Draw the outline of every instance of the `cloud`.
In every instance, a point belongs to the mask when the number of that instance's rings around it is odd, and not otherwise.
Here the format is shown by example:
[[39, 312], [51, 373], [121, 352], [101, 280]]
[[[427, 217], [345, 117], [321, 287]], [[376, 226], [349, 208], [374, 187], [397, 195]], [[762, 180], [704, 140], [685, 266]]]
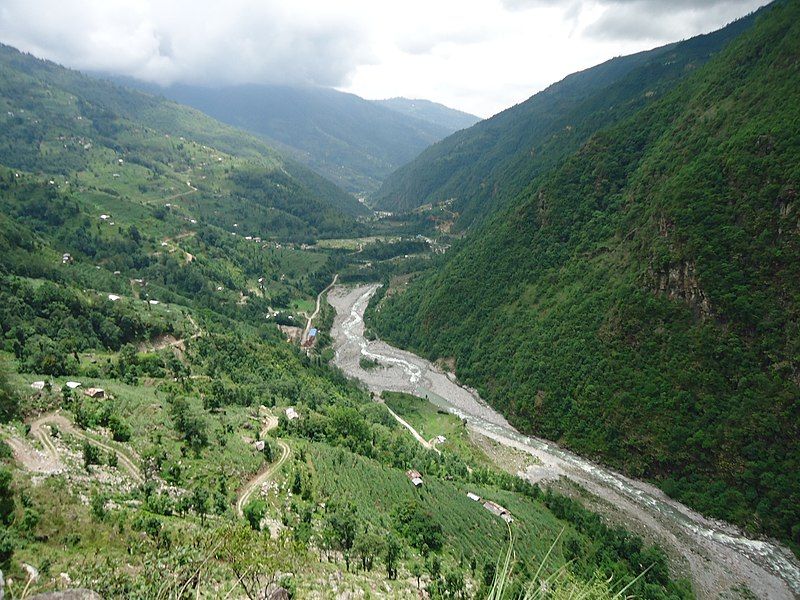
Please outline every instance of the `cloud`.
[[198, 83], [241, 83], [264, 82], [312, 84], [332, 86], [344, 84], [356, 66], [375, 60], [363, 31], [366, 24], [326, 3], [309, 0], [294, 0], [291, 4], [274, 0], [227, 0], [223, 1], [175, 0], [164, 2], [157, 0], [61, 0], [57, 3], [38, 0], [4, 0], [0, 12], [0, 39], [23, 50], [85, 70], [109, 71], [163, 84], [179, 81]]
[[588, 38], [617, 41], [652, 40], [661, 42], [686, 38], [724, 25], [765, 4], [767, 0], [530, 0], [501, 0], [506, 8], [513, 11], [521, 11], [548, 8], [561, 8], [565, 18], [577, 23], [583, 21], [582, 35]]
[[714, 29], [767, 2], [761, 0], [414, 0], [0, 0], [0, 41], [73, 68], [124, 75], [164, 85], [178, 83], [218, 85], [248, 83], [309, 84], [336, 87], [368, 98], [423, 97], [486, 116], [524, 99], [553, 82], [615, 56], [632, 53]]

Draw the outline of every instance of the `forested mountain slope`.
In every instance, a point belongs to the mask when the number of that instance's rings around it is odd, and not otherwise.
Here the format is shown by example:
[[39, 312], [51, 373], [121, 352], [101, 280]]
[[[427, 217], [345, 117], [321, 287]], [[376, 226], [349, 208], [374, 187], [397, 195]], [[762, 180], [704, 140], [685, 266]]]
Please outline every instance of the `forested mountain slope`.
[[434, 145], [391, 175], [376, 194], [373, 203], [378, 208], [391, 211], [411, 210], [421, 205], [453, 199], [452, 210], [461, 215], [455, 227], [463, 229], [500, 207], [537, 176], [557, 164], [582, 144], [596, 131], [626, 118], [645, 105], [655, 103], [682, 78], [703, 64], [738, 34], [750, 27], [754, 19], [752, 15], [715, 32], [645, 52], [617, 58], [570, 76], [525, 101], [450, 137]]
[[382, 336], [435, 357], [454, 357], [458, 375], [523, 430], [552, 439], [639, 476], [651, 478], [672, 495], [706, 513], [738, 522], [750, 531], [772, 533], [800, 549], [800, 330], [800, 215], [797, 197], [800, 175], [800, 1], [775, 5], [722, 53], [667, 94], [625, 120], [594, 135], [560, 166], [536, 179], [509, 207], [495, 215], [405, 291], [387, 300], [376, 313], [374, 326]]
[[386, 99], [372, 101], [377, 104], [398, 112], [444, 127], [453, 132], [470, 127], [482, 119], [478, 117], [462, 111], [450, 108], [442, 104], [423, 99], [412, 99], [401, 97], [395, 97]]
[[[0, 164], [17, 169], [66, 176], [81, 172], [98, 177], [98, 165], [107, 168], [120, 159], [131, 167], [119, 170], [119, 183], [135, 183], [142, 195], [152, 195], [158, 185], [186, 187], [187, 180], [200, 190], [195, 198], [215, 197], [214, 213], [229, 216], [232, 222], [245, 205], [251, 204], [250, 214], [261, 229], [259, 235], [286, 235], [285, 221], [295, 222], [297, 235], [340, 234], [355, 227], [352, 216], [364, 212], [360, 203], [328, 181], [293, 161], [286, 159], [259, 139], [214, 120], [196, 110], [105, 82], [30, 56], [7, 46], [0, 46], [0, 125], [4, 134], [0, 138]], [[193, 166], [185, 143], [188, 139], [218, 152], [212, 165], [207, 161]], [[255, 179], [260, 179], [259, 198], [251, 198], [248, 187]], [[196, 208], [211, 211], [210, 202], [201, 202]], [[219, 178], [211, 171], [220, 170]]]
[[254, 84], [215, 88], [178, 84], [165, 88], [131, 81], [132, 84], [196, 108], [224, 122], [247, 130], [281, 146], [305, 164], [350, 191], [361, 193], [374, 191], [388, 174], [413, 158], [428, 146], [456, 130], [396, 111], [354, 95], [328, 88]]

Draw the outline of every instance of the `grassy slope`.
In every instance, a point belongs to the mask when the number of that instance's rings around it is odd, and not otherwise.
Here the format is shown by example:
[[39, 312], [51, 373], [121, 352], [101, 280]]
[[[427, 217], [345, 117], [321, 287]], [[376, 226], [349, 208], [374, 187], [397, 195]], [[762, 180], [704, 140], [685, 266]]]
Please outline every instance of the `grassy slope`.
[[747, 17], [719, 31], [653, 50], [611, 60], [585, 71], [571, 75], [524, 102], [433, 145], [413, 161], [391, 175], [376, 195], [375, 206], [387, 210], [409, 210], [427, 203], [455, 199], [453, 209], [461, 215], [457, 225], [463, 229], [504, 205], [537, 176], [556, 165], [600, 129], [624, 119], [643, 106], [655, 102], [671, 89], [675, 83], [704, 63], [736, 36], [752, 24], [752, 17]]
[[656, 481], [671, 494], [704, 511], [777, 536], [799, 548], [800, 492], [795, 472], [800, 459], [796, 427], [799, 417], [797, 267], [800, 263], [795, 195], [800, 176], [798, 139], [798, 3], [776, 7], [718, 57], [668, 95], [617, 126], [594, 136], [561, 167], [533, 184], [519, 199], [464, 243], [442, 265], [384, 307], [376, 318], [380, 333], [432, 356], [455, 356], [460, 375], [519, 426]]

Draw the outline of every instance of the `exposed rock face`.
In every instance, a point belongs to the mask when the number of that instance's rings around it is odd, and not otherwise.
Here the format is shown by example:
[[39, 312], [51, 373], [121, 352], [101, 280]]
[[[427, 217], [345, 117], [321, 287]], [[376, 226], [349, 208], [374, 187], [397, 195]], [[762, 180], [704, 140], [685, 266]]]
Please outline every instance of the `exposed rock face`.
[[701, 287], [697, 277], [695, 263], [691, 261], [683, 261], [676, 264], [670, 264], [665, 271], [655, 274], [657, 292], [665, 295], [670, 299], [683, 301], [691, 307], [698, 318], [705, 319], [711, 316], [711, 307], [707, 295]]
[[103, 600], [101, 596], [91, 590], [85, 589], [73, 589], [71, 590], [67, 590], [40, 594], [30, 597], [29, 600]]

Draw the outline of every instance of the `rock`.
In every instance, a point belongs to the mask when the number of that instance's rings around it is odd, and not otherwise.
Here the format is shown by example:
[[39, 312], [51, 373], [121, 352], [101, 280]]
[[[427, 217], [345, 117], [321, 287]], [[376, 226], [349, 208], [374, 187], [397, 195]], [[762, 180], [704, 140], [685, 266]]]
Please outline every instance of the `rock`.
[[284, 588], [278, 587], [271, 592], [268, 597], [268, 600], [290, 600], [290, 596], [288, 591]]
[[40, 594], [30, 597], [29, 600], [102, 600], [102, 597], [93, 591], [88, 589], [79, 588], [77, 589], [67, 590]]

